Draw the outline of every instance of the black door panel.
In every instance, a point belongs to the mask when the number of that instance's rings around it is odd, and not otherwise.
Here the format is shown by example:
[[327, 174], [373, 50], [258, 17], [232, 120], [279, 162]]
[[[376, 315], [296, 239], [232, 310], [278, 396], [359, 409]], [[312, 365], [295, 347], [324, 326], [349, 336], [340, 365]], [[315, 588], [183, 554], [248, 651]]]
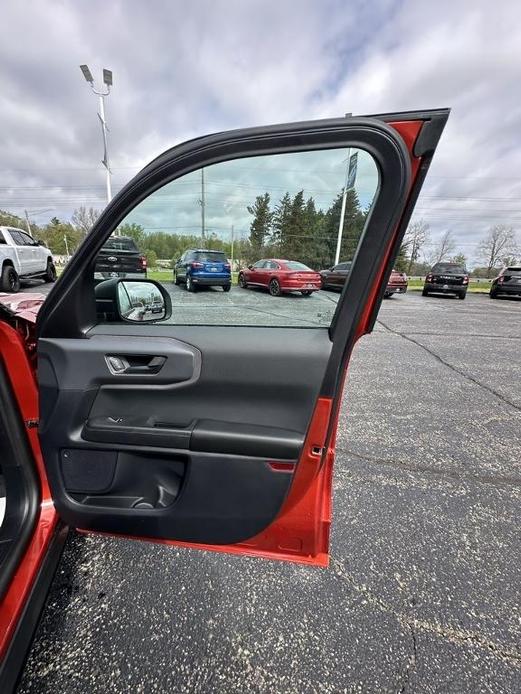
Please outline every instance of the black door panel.
[[[134, 337], [135, 325], [104, 325], [91, 330], [85, 340], [41, 339], [39, 381], [46, 400], [40, 427], [40, 438], [49, 469], [51, 485], [67, 491], [55, 499], [62, 517], [72, 523], [80, 509], [86, 528], [191, 541], [230, 544], [250, 537], [266, 527], [278, 511], [292, 480], [292, 466], [270, 466], [271, 461], [296, 462], [302, 448], [308, 421], [319, 392], [332, 345], [326, 330], [273, 329], [167, 326], [149, 326], [147, 337]], [[114, 374], [106, 360], [107, 355], [157, 355], [166, 358], [159, 373]], [[281, 352], [281, 344], [291, 347]]]

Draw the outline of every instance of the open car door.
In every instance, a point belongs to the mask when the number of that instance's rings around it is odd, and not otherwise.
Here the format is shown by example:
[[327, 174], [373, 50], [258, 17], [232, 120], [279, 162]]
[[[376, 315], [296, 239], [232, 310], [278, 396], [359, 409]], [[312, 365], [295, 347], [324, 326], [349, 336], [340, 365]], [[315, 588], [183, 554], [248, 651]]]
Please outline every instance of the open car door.
[[[114, 197], [64, 271], [38, 315], [39, 440], [55, 506], [62, 520], [78, 529], [180, 545], [326, 565], [331, 514], [331, 487], [337, 420], [349, 358], [357, 338], [371, 331], [398, 249], [449, 112], [445, 110], [369, 117], [351, 117], [224, 132], [176, 146], [153, 161]], [[98, 285], [95, 275], [95, 258], [110, 235], [132, 236], [145, 254], [151, 233], [162, 239], [173, 262], [188, 250], [226, 247], [232, 269], [269, 257], [290, 259], [319, 270], [344, 260], [353, 262], [341, 295], [298, 284], [298, 273], [293, 273], [276, 297], [261, 289], [238, 287], [234, 273], [231, 292], [218, 284], [222, 268], [195, 266], [190, 291], [175, 285], [170, 268], [149, 276], [157, 285], [120, 276]]]

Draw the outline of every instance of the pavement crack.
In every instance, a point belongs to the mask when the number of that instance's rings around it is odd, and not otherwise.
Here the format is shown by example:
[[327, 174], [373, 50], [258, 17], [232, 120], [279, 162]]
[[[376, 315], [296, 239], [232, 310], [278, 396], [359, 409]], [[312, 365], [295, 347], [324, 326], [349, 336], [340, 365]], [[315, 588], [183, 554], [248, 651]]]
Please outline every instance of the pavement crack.
[[[346, 581], [358, 593], [363, 596], [366, 603], [381, 611], [393, 615], [403, 628], [414, 632], [413, 653], [415, 666], [417, 662], [417, 632], [429, 633], [442, 638], [457, 645], [472, 645], [487, 651], [499, 659], [521, 668], [521, 652], [517, 649], [499, 644], [490, 639], [486, 635], [473, 631], [442, 624], [434, 620], [419, 619], [411, 615], [399, 611], [377, 595], [365, 584], [358, 584], [342, 562], [331, 556], [330, 565], [338, 577]], [[412, 669], [409, 664], [409, 674]]]
[[415, 670], [417, 661], [417, 646], [416, 633], [413, 627], [409, 625], [409, 630], [412, 643], [412, 650], [402, 676], [403, 681], [399, 689], [397, 690], [398, 694], [405, 694], [405, 693], [409, 687], [411, 674]]
[[393, 334], [397, 335], [421, 348], [449, 369], [465, 378], [479, 387], [485, 390], [509, 406], [521, 412], [521, 407], [510, 400], [493, 388], [481, 382], [469, 374], [443, 359], [443, 358], [431, 349], [408, 335], [398, 330], [391, 328], [380, 319], [376, 320], [380, 325]]
[[461, 483], [471, 481], [483, 484], [489, 484], [495, 487], [512, 487], [521, 488], [521, 480], [517, 477], [504, 477], [484, 475], [462, 474], [448, 470], [436, 470], [430, 467], [410, 464], [404, 461], [374, 456], [358, 453], [348, 448], [337, 447], [337, 451], [369, 463], [398, 469], [406, 472], [423, 474], [444, 479], [454, 480]]

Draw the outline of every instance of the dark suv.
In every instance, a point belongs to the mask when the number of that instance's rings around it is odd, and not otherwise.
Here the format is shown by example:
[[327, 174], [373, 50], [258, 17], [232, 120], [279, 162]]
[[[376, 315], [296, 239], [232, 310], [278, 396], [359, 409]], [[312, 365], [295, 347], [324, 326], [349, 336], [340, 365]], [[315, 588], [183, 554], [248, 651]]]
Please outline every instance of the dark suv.
[[226, 293], [231, 289], [231, 267], [224, 252], [204, 249], [186, 250], [175, 264], [173, 275], [174, 283], [178, 285], [184, 283], [188, 292], [195, 292], [198, 286], [221, 286]]
[[434, 265], [426, 277], [423, 289], [422, 296], [427, 296], [431, 293], [455, 294], [460, 299], [465, 299], [469, 280], [467, 271], [462, 265], [448, 262], [441, 262]]
[[492, 280], [490, 291], [490, 298], [495, 299], [502, 295], [514, 295], [521, 296], [521, 265], [505, 267], [493, 281]]

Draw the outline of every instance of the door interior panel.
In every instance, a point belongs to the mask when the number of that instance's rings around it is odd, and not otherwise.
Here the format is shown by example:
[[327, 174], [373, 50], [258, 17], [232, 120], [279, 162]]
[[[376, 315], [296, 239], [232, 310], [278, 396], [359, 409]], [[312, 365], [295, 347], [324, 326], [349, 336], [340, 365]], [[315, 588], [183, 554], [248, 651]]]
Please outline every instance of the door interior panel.
[[[42, 396], [40, 438], [52, 485], [67, 492], [55, 498], [62, 518], [72, 523], [80, 508], [87, 529], [228, 545], [249, 538], [264, 529], [277, 514], [288, 491], [329, 358], [331, 343], [326, 330], [272, 329], [169, 326], [150, 326], [145, 337], [131, 335], [136, 328], [130, 325], [103, 325], [90, 330], [87, 339], [41, 339], [39, 345], [39, 378]], [[143, 369], [131, 373], [114, 371], [111, 356]], [[145, 369], [154, 357], [162, 357], [161, 369]], [[292, 344], [285, 356], [279, 345]]]

